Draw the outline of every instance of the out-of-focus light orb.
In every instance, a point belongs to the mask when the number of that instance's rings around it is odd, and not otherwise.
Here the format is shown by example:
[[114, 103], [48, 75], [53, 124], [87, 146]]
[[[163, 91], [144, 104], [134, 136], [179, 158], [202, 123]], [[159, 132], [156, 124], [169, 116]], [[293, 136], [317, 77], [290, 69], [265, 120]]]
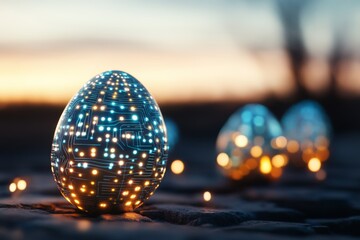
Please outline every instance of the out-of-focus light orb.
[[127, 73], [120, 71], [107, 71], [96, 76], [87, 82], [72, 99], [65, 109], [57, 125], [52, 146], [51, 159], [51, 168], [55, 180], [62, 195], [72, 204], [82, 211], [94, 213], [121, 211], [130, 211], [138, 207], [151, 196], [159, 185], [165, 172], [168, 152], [166, 128], [158, 105], [144, 86], [136, 79]]
[[170, 150], [174, 149], [179, 140], [179, 129], [177, 125], [174, 120], [170, 119], [172, 118], [166, 118], [165, 116], [164, 121], [165, 119], [165, 123], [167, 130], [167, 134], [169, 150], [172, 151]]
[[24, 179], [20, 178], [16, 178], [10, 183], [9, 187], [9, 191], [12, 193], [17, 192], [15, 191], [21, 192], [19, 191], [24, 191], [27, 187], [27, 183]]
[[286, 147], [287, 140], [282, 134], [281, 125], [265, 106], [257, 104], [249, 104], [232, 114], [219, 133], [217, 141], [217, 148], [218, 154], [216, 160], [223, 174], [234, 180], [239, 180], [251, 175], [259, 175], [271, 178], [276, 178], [280, 177], [282, 173], [281, 168], [288, 164], [287, 156], [282, 153]]
[[17, 188], [21, 191], [25, 190], [27, 186], [27, 182], [25, 180], [21, 179], [17, 182]]
[[290, 108], [285, 114], [282, 120], [282, 124], [285, 136], [288, 140], [286, 148], [293, 165], [300, 167], [307, 167], [312, 172], [318, 172], [321, 168], [323, 164], [330, 156], [329, 148], [331, 133], [331, 125], [327, 115], [321, 106], [317, 102], [311, 101], [303, 101]]
[[179, 174], [183, 173], [183, 172], [185, 168], [185, 167], [184, 163], [180, 160], [174, 160], [171, 165], [171, 170], [173, 173], [178, 175]]
[[205, 191], [203, 194], [203, 198], [205, 202], [206, 201], [207, 202], [211, 200], [212, 196], [210, 192], [209, 191]]
[[318, 172], [321, 168], [321, 162], [318, 158], [314, 157], [315, 158], [311, 158], [308, 163], [308, 167], [311, 172]]
[[12, 182], [13, 183], [10, 183], [9, 187], [9, 191], [12, 193], [16, 191], [17, 190], [17, 186], [16, 183]]

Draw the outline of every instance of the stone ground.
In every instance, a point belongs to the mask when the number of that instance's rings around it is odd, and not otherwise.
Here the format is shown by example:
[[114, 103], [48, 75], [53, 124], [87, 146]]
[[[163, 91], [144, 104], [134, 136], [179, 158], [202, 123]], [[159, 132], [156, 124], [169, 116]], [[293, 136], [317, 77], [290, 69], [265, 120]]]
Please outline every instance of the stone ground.
[[[358, 154], [354, 142], [346, 139], [338, 142], [327, 167], [327, 178], [323, 181], [317, 181], [310, 173], [287, 170], [280, 181], [264, 184], [250, 184], [235, 185], [229, 183], [212, 171], [208, 174], [201, 161], [187, 164], [187, 171], [183, 175], [175, 176], [168, 171], [162, 184], [153, 197], [133, 213], [115, 214], [116, 215], [87, 216], [77, 211], [61, 197], [49, 172], [35, 171], [1, 171], [0, 176], [0, 239], [119, 239], [204, 239], [337, 239], [360, 239], [360, 163], [356, 161]], [[12, 179], [20, 175], [28, 181], [28, 187], [24, 192], [11, 195], [8, 190], [8, 186]], [[213, 168], [214, 156], [206, 155], [207, 145], [198, 143], [197, 148], [200, 152], [192, 154], [200, 158], [201, 156], [211, 163], [209, 169]], [[213, 196], [211, 202], [204, 202], [202, 195], [205, 190], [209, 190]], [[195, 143], [182, 147], [180, 151], [191, 153]], [[44, 161], [47, 165], [50, 161], [44, 155]], [[32, 157], [28, 156], [30, 162]]]

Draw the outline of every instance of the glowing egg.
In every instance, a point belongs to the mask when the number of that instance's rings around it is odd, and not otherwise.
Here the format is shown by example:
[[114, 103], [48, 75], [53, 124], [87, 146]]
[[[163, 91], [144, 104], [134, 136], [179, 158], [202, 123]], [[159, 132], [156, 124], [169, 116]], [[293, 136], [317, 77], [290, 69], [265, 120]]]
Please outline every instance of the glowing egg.
[[282, 124], [284, 133], [288, 140], [287, 147], [288, 154], [291, 158], [291, 163], [296, 166], [303, 167], [307, 167], [312, 172], [316, 172], [320, 171], [323, 162], [327, 160], [329, 156], [329, 148], [331, 132], [331, 127], [330, 122], [323, 108], [317, 103], [313, 101], [303, 101], [290, 108], [285, 114], [282, 120]]
[[217, 145], [218, 155], [216, 161], [222, 173], [230, 178], [234, 180], [238, 180], [248, 177], [265, 176], [265, 178], [277, 178], [281, 176], [283, 167], [287, 164], [287, 157], [283, 153], [287, 140], [282, 134], [281, 125], [265, 106], [257, 104], [250, 104], [240, 109], [230, 116], [228, 120], [222, 128], [218, 136]]
[[94, 213], [122, 211], [130, 211], [138, 207], [151, 196], [159, 185], [164, 175], [166, 166], [168, 150], [166, 128], [158, 105], [144, 86], [132, 76], [122, 71], [107, 71], [96, 76], [87, 82], [75, 95], [65, 108], [55, 131], [51, 154], [51, 168], [55, 180], [62, 195], [72, 204], [82, 211]]

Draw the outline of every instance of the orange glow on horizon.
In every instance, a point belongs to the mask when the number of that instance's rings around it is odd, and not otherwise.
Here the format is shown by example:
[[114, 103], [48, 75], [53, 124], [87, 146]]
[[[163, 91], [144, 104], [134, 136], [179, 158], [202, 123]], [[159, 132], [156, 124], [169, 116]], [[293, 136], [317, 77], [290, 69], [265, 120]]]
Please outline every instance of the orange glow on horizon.
[[[224, 49], [217, 49], [209, 53], [203, 49], [189, 49], [183, 52], [173, 51], [163, 51], [152, 49], [128, 49], [118, 46], [111, 49], [71, 48], [67, 51], [56, 49], [47, 50], [39, 49], [37, 53], [27, 52], [5, 52], [0, 55], [0, 79], [2, 79], [2, 86], [0, 90], [0, 104], [29, 103], [34, 104], [66, 104], [79, 89], [89, 80], [97, 74], [107, 70], [114, 69], [126, 71], [141, 81], [160, 104], [184, 103], [189, 102], [252, 101], [259, 101], [275, 93], [279, 96], [288, 96], [294, 89], [294, 80], [287, 66], [288, 58], [283, 50], [269, 51], [267, 59], [274, 55], [274, 61], [284, 69], [279, 72], [287, 72], [278, 78], [273, 76], [276, 72], [266, 73], [270, 68], [265, 66], [271, 62], [262, 62], [250, 52], [245, 50], [240, 51], [232, 51], [232, 47]], [[264, 83], [270, 82], [268, 78], [274, 78], [270, 85]], [[223, 59], [221, 65], [217, 59]]]

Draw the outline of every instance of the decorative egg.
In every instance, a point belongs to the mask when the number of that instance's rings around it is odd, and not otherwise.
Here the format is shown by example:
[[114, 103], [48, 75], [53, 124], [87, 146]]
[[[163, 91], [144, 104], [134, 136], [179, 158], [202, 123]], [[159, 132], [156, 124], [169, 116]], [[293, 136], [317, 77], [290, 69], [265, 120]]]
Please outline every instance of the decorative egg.
[[249, 104], [232, 114], [219, 133], [217, 141], [217, 149], [218, 151], [217, 162], [223, 174], [234, 180], [239, 180], [245, 178], [267, 178], [271, 179], [280, 177], [282, 174], [282, 167], [287, 164], [287, 157], [283, 154], [283, 150], [286, 145], [286, 139], [282, 134], [282, 129], [280, 124], [277, 120], [266, 107], [258, 104]]
[[282, 119], [282, 124], [285, 136], [288, 139], [287, 148], [288, 153], [291, 159], [291, 163], [296, 166], [301, 167], [307, 166], [308, 169], [313, 172], [317, 172], [321, 169], [323, 162], [327, 160], [329, 156], [329, 147], [331, 132], [331, 127], [330, 122], [324, 110], [317, 102], [311, 101], [303, 101], [290, 108], [285, 114]]
[[62, 195], [72, 204], [82, 211], [93, 213], [124, 211], [130, 211], [138, 207], [153, 194], [159, 185], [165, 173], [168, 151], [166, 129], [162, 115], [156, 102], [146, 88], [135, 78], [129, 74], [121, 71], [107, 71], [96, 76], [87, 82], [75, 95], [65, 108], [59, 121], [54, 136], [51, 154], [51, 169], [55, 180]]

